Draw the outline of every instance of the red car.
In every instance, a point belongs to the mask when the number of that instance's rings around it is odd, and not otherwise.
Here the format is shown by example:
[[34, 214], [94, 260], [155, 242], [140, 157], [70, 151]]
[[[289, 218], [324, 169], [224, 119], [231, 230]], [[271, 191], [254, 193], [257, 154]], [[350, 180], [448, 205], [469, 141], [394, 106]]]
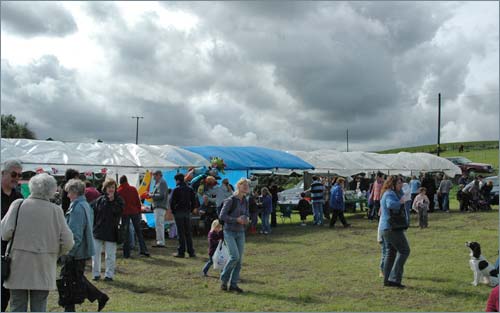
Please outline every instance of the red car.
[[472, 162], [472, 161], [464, 157], [448, 157], [445, 159], [447, 159], [455, 164], [460, 167], [463, 173], [491, 173], [494, 171], [492, 166], [491, 164], [479, 163]]

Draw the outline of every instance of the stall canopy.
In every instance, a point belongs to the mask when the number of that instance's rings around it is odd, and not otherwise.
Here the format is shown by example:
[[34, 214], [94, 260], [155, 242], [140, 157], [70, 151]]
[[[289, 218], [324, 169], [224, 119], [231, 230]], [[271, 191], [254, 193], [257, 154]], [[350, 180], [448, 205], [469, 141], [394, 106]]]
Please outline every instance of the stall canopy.
[[314, 166], [306, 162], [297, 156], [281, 151], [267, 148], [250, 146], [190, 146], [182, 148], [201, 155], [208, 161], [213, 157], [219, 157], [223, 159], [226, 165], [226, 170], [252, 170], [281, 169], [301, 169], [305, 170], [314, 168]]
[[350, 176], [361, 173], [367, 173], [382, 172], [388, 174], [400, 174], [408, 176], [422, 172], [442, 172], [451, 177], [462, 174], [460, 168], [446, 159], [427, 153], [412, 153], [402, 152], [395, 154], [381, 154], [365, 152], [341, 152], [333, 150], [317, 150], [315, 151], [289, 151], [289, 153], [297, 156], [314, 165], [315, 169], [312, 173], [327, 173], [336, 174], [342, 176]]
[[9, 159], [16, 159], [20, 160], [25, 171], [36, 171], [40, 169], [53, 172], [63, 171], [69, 168], [76, 168], [82, 171], [88, 171], [101, 172], [110, 170], [116, 172], [138, 173], [150, 169], [167, 169], [187, 167], [202, 167], [210, 164], [201, 156], [181, 148], [167, 145], [155, 146], [128, 144], [82, 143], [67, 143], [56, 141], [48, 141], [21, 139], [7, 139], [1, 138], [1, 160], [2, 164]]

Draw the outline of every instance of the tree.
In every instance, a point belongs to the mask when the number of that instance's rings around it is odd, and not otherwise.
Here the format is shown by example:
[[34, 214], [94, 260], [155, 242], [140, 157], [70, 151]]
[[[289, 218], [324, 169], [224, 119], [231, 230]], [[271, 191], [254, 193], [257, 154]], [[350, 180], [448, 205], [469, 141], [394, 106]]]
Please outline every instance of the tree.
[[7, 115], [1, 114], [1, 138], [19, 138], [32, 139], [36, 139], [35, 134], [30, 128], [29, 130], [27, 123], [22, 124], [16, 123], [16, 117], [11, 114]]

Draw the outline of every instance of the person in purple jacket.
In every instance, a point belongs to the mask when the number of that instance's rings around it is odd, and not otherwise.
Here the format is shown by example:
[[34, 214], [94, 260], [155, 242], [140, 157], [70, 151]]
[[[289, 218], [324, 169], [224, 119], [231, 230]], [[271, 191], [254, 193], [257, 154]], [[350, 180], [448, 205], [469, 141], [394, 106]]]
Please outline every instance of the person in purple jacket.
[[225, 200], [220, 214], [220, 218], [224, 223], [224, 239], [227, 245], [229, 254], [229, 259], [222, 271], [220, 276], [221, 282], [221, 290], [226, 291], [233, 291], [241, 294], [244, 291], [237, 285], [238, 284], [245, 244], [245, 227], [249, 221], [249, 209], [246, 197], [250, 189], [249, 184], [247, 179], [241, 178], [236, 185], [236, 192], [229, 198]]
[[204, 277], [208, 276], [208, 271], [213, 264], [213, 256], [215, 252], [220, 241], [224, 239], [223, 231], [222, 230], [222, 226], [217, 218], [212, 222], [211, 227], [211, 229], [208, 234], [209, 250], [208, 249], [209, 259], [208, 261], [205, 265], [202, 270], [202, 273]]

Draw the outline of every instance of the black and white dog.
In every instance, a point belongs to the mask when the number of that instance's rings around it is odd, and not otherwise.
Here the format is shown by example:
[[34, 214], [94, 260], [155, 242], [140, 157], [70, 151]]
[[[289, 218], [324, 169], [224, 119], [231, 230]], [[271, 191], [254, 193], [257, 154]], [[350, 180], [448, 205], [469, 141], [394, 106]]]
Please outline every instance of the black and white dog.
[[479, 242], [466, 242], [466, 246], [470, 249], [470, 259], [469, 263], [474, 275], [474, 281], [471, 283], [476, 287], [480, 282], [484, 284], [488, 284], [492, 287], [498, 285], [498, 270], [493, 267], [484, 257], [481, 253], [481, 248]]

